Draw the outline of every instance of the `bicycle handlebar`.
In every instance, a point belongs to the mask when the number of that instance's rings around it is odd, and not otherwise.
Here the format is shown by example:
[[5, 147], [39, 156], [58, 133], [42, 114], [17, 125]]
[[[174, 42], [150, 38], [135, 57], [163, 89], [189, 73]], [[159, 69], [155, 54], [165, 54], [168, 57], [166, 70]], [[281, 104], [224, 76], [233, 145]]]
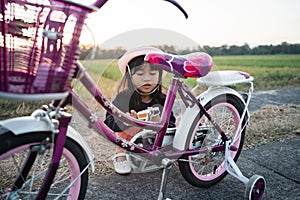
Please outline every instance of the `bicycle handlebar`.
[[188, 14], [187, 13], [179, 3], [175, 0], [164, 0], [174, 5], [175, 6], [184, 14], [185, 18], [188, 18]]
[[[175, 6], [184, 14], [185, 18], [188, 18], [188, 14], [187, 13], [182, 7], [176, 0], [163, 0], [166, 1], [174, 5]], [[92, 5], [98, 8], [100, 8], [109, 0], [98, 0]]]

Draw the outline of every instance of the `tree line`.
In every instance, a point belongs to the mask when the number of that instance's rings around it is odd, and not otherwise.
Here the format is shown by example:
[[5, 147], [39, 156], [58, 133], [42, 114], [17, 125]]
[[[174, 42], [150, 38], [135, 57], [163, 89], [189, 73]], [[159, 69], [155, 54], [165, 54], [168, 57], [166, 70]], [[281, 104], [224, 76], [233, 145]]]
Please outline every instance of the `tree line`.
[[[284, 54], [300, 54], [300, 44], [290, 44], [286, 42], [282, 42], [281, 44], [277, 45], [260, 45], [252, 48], [246, 43], [240, 46], [236, 45], [223, 45], [219, 47], [213, 47], [206, 45], [202, 47], [200, 45], [196, 47], [192, 48], [188, 48], [180, 50], [177, 50], [175, 46], [171, 45], [167, 45], [155, 46], [167, 52], [177, 54], [186, 54], [197, 51], [203, 51], [213, 56], [222, 55], [261, 55]], [[118, 58], [123, 55], [127, 50], [123, 47], [118, 47], [111, 49], [101, 48], [101, 46], [94, 47], [90, 45], [80, 45], [81, 50], [80, 59], [84, 59], [89, 57], [94, 51], [93, 55], [95, 59], [107, 59]]]
[[224, 45], [220, 47], [216, 47], [204, 46], [203, 49], [207, 52], [212, 55], [262, 55], [283, 54], [300, 54], [300, 44], [290, 44], [286, 42], [282, 42], [281, 44], [277, 45], [260, 45], [252, 48], [247, 44], [245, 44], [241, 46], [234, 45], [228, 46], [229, 45]]

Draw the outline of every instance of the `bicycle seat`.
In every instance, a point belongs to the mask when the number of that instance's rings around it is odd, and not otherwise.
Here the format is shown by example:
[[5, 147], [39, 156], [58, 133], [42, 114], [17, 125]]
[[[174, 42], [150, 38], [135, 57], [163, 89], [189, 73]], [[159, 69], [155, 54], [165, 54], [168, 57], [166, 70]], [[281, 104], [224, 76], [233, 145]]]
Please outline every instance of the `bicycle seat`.
[[146, 55], [144, 60], [152, 64], [159, 65], [165, 70], [185, 78], [190, 77], [195, 78], [199, 78], [204, 76], [208, 74], [212, 67], [213, 63], [211, 56], [203, 52], [198, 52], [192, 53], [185, 55], [176, 55], [164, 53], [154, 52], [156, 53], [149, 53]]

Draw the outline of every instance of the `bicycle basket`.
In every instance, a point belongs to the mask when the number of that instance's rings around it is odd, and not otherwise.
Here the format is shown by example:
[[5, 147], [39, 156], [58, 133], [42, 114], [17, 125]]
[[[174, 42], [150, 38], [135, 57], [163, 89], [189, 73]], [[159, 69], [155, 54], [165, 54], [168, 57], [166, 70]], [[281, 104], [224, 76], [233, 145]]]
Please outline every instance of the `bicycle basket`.
[[56, 0], [1, 0], [0, 12], [0, 98], [5, 98], [23, 100], [31, 100], [60, 99], [65, 97], [68, 93], [71, 81], [76, 69], [74, 62], [78, 59], [79, 53], [79, 39], [86, 15], [92, 11], [92, 7], [84, 6], [70, 1]]

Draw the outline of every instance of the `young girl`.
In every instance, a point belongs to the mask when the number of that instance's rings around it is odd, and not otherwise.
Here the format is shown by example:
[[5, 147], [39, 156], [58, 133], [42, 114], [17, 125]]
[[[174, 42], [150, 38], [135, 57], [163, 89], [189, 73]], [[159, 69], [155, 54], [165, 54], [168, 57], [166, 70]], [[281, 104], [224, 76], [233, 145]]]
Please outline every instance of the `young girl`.
[[[137, 118], [137, 112], [158, 106], [161, 112], [165, 101], [166, 95], [162, 93], [161, 87], [161, 83], [163, 75], [163, 71], [160, 67], [144, 62], [144, 56], [149, 52], [162, 52], [158, 49], [153, 47], [141, 47], [130, 50], [124, 54], [118, 62], [119, 68], [123, 75], [122, 79], [119, 86], [117, 95], [113, 102], [114, 105], [124, 112], [128, 113], [132, 117]], [[136, 134], [142, 130], [140, 127], [131, 127], [111, 115], [112, 114], [107, 113], [105, 123], [122, 138], [129, 140]], [[130, 165], [126, 158], [125, 150], [118, 146], [114, 158], [114, 167], [116, 172], [120, 174], [127, 174], [131, 172]], [[175, 118], [172, 113], [170, 118], [168, 127], [175, 127]], [[160, 117], [158, 116], [151, 119], [153, 121], [159, 121]]]

